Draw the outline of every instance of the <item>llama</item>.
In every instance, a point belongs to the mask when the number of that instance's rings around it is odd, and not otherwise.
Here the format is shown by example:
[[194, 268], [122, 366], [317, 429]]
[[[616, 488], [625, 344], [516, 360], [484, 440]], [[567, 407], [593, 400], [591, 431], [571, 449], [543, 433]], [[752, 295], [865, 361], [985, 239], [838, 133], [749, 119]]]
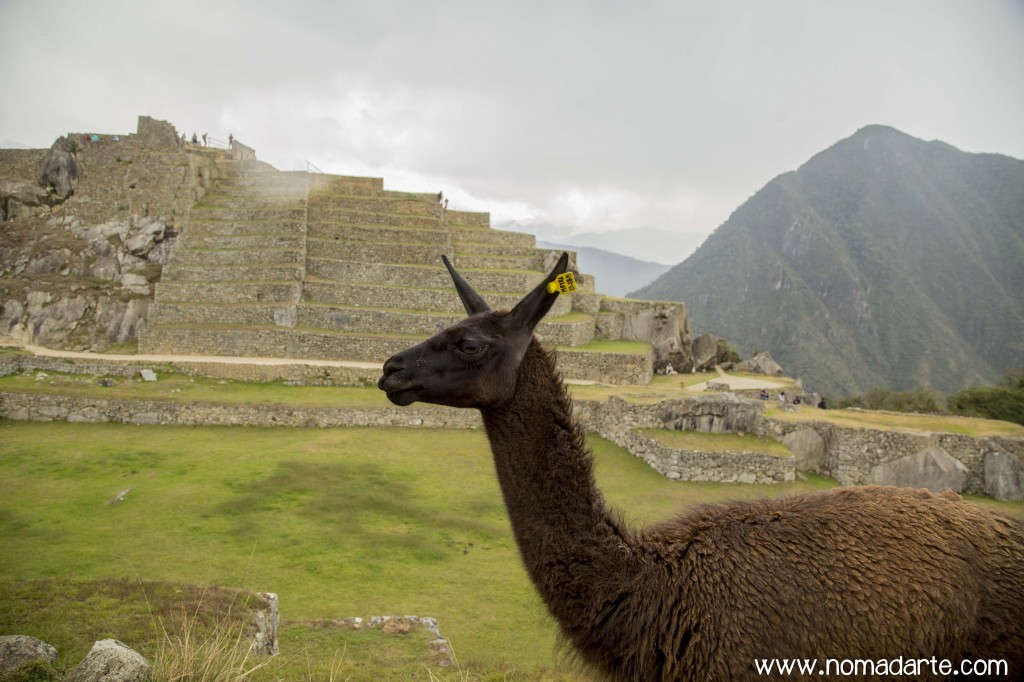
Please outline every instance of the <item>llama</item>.
[[478, 409], [482, 415], [502, 493], [525, 569], [576, 656], [600, 676], [618, 680], [740, 680], [757, 678], [756, 659], [841, 659], [947, 659], [955, 666], [968, 659], [1001, 659], [1009, 664], [1009, 679], [1024, 679], [1024, 522], [986, 511], [953, 495], [889, 487], [854, 487], [770, 500], [703, 507], [672, 520], [641, 529], [630, 529], [605, 503], [594, 481], [592, 459], [552, 356], [532, 334], [559, 294], [545, 284], [567, 269], [564, 253], [549, 277], [507, 312], [494, 312], [444, 257], [469, 318], [388, 359], [378, 386], [400, 407], [417, 401]]

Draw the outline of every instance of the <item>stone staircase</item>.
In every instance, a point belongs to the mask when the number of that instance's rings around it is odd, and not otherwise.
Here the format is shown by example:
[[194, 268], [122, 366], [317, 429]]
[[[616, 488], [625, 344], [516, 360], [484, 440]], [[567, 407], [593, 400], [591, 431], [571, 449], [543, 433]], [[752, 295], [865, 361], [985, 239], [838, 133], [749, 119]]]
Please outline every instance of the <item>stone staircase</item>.
[[[240, 161], [235, 172], [226, 174], [192, 210], [159, 281], [139, 346], [140, 353], [225, 356], [284, 357], [378, 362], [465, 317], [440, 256], [446, 254], [494, 309], [509, 308], [546, 275], [558, 253], [537, 249], [533, 236], [490, 229], [488, 214], [443, 209], [436, 195], [384, 190], [382, 179], [282, 172]], [[604, 317], [592, 277], [580, 275], [580, 289], [573, 296], [562, 296], [537, 331], [548, 344], [559, 347], [561, 365], [567, 377], [618, 383], [648, 383], [654, 355], [649, 345], [632, 341], [609, 349], [600, 329], [615, 329]]]

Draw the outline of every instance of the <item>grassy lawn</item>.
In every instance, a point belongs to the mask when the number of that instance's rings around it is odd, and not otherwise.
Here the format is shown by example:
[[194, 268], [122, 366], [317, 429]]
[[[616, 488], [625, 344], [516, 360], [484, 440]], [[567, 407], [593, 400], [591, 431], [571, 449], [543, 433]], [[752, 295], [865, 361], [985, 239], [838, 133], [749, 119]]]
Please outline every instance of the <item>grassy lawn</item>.
[[774, 439], [752, 435], [706, 433], [693, 431], [675, 431], [664, 429], [641, 429], [642, 434], [668, 447], [684, 450], [690, 450], [710, 452], [756, 452], [770, 454], [779, 457], [789, 457], [793, 454], [783, 445]]
[[[30, 634], [58, 646], [62, 665], [76, 664], [96, 639], [113, 636], [148, 653], [156, 648], [153, 612], [166, 613], [178, 592], [189, 610], [196, 599], [195, 588], [150, 587], [144, 599], [136, 583], [207, 586], [278, 592], [280, 597], [282, 654], [252, 679], [327, 679], [335, 670], [337, 679], [464, 679], [467, 671], [484, 679], [576, 679], [559, 664], [554, 627], [520, 566], [483, 432], [398, 429], [302, 429], [219, 427], [169, 427], [0, 421], [0, 632]], [[779, 485], [673, 483], [608, 441], [592, 437], [597, 476], [606, 497], [633, 524], [661, 521], [692, 505], [787, 494], [832, 487], [835, 482], [819, 478]], [[435, 616], [459, 659], [463, 673], [432, 669], [421, 637], [398, 641], [372, 633], [310, 627], [305, 621], [376, 615]], [[1024, 516], [1024, 503], [990, 504]], [[129, 488], [126, 500], [113, 506], [108, 501]]]
[[681, 375], [654, 375], [651, 383], [645, 386], [634, 385], [574, 384], [568, 386], [574, 399], [603, 401], [613, 396], [621, 398], [633, 404], [651, 404], [664, 400], [692, 397], [694, 394], [685, 393], [682, 388], [718, 377], [716, 373], [697, 373]]
[[[418, 431], [398, 429], [289, 429], [156, 427], [0, 421], [0, 593], [0, 600], [14, 599], [16, 581], [117, 581], [130, 586], [138, 580], [278, 592], [282, 619], [291, 623], [281, 636], [287, 650], [308, 650], [318, 669], [336, 657], [338, 635], [303, 627], [297, 621], [380, 615], [436, 616], [465, 670], [497, 672], [497, 680], [513, 669], [531, 679], [558, 666], [554, 628], [522, 570], [500, 497], [484, 433], [473, 431]], [[831, 486], [823, 479], [783, 486], [675, 484], [615, 446], [594, 437], [598, 476], [609, 500], [634, 523], [664, 519], [687, 505]], [[79, 623], [77, 598], [63, 610], [0, 608], [0, 631], [35, 635], [59, 647], [63, 662], [80, 660], [95, 639], [115, 635], [128, 643], [153, 628], [114, 634], [103, 627], [67, 634], [65, 622]], [[344, 644], [346, 666], [355, 671], [368, 666], [356, 644]], [[130, 596], [97, 599], [117, 611]], [[106, 502], [130, 487], [126, 501], [112, 506]], [[375, 679], [350, 671], [351, 679]]]
[[975, 437], [986, 437], [997, 436], [1013, 438], [1024, 438], [1024, 426], [1003, 421], [947, 415], [914, 414], [854, 409], [836, 409], [822, 410], [802, 406], [797, 412], [785, 412], [773, 401], [768, 401], [767, 416], [784, 421], [826, 421], [841, 426], [875, 429], [959, 434]]

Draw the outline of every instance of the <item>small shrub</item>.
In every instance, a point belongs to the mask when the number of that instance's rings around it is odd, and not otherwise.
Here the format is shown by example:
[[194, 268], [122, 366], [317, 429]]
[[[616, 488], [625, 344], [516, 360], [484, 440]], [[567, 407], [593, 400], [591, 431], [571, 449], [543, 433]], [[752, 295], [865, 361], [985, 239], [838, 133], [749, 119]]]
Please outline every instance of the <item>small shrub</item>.
[[941, 395], [934, 391], [926, 389], [917, 389], [901, 392], [893, 392], [883, 388], [874, 388], [862, 397], [846, 398], [837, 405], [843, 407], [861, 407], [866, 409], [910, 413], [941, 414], [945, 412]]
[[1024, 425], [1024, 388], [1010, 388], [1003, 386], [995, 387], [973, 388], [960, 391], [950, 396], [947, 401], [950, 409], [958, 414], [975, 417], [981, 417], [1012, 422]]

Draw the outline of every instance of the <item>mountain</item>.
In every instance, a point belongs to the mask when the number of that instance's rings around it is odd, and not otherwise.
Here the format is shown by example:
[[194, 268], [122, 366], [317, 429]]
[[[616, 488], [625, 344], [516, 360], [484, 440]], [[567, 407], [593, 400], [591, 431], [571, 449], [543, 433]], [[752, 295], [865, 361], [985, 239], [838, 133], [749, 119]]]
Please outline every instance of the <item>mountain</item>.
[[624, 296], [628, 292], [650, 283], [670, 268], [670, 266], [657, 263], [653, 263], [595, 248], [537, 241], [537, 246], [543, 248], [572, 250], [576, 252], [578, 266], [581, 271], [594, 275], [599, 291], [614, 296]]
[[776, 177], [732, 214], [691, 257], [631, 296], [686, 301], [695, 331], [713, 331], [748, 353], [768, 349], [789, 373], [802, 376], [811, 387], [831, 395], [861, 394], [875, 386], [899, 391], [923, 387], [948, 392], [970, 385], [994, 383], [1008, 368], [1024, 366], [1024, 161], [1000, 155], [966, 153], [940, 141], [925, 142], [885, 126], [868, 126], [815, 156], [797, 170]]

